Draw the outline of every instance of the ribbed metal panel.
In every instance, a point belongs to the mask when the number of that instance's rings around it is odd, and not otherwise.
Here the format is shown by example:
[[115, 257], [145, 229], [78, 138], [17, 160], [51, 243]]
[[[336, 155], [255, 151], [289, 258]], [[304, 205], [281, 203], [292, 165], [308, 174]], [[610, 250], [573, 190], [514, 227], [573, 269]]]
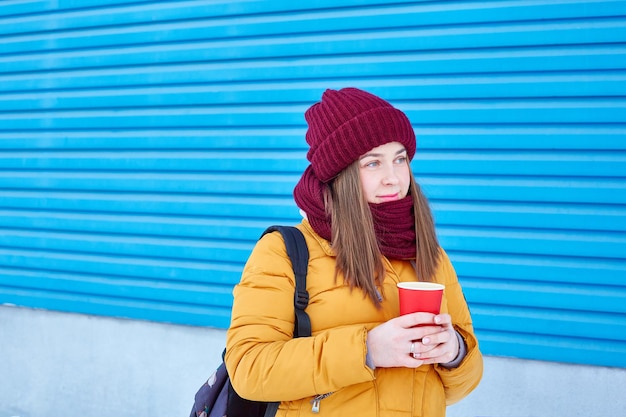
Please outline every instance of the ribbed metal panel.
[[63, 1], [4, 1], [0, 7], [0, 303], [218, 327], [228, 326], [232, 287], [259, 233], [270, 223], [294, 224], [299, 217], [290, 193], [305, 166], [304, 111], [327, 89], [354, 85], [382, 95], [407, 112], [418, 135], [418, 150], [413, 167], [433, 205], [442, 244], [448, 251], [462, 280], [485, 354], [626, 367], [626, 1], [336, 1], [191, 1], [147, 2]]

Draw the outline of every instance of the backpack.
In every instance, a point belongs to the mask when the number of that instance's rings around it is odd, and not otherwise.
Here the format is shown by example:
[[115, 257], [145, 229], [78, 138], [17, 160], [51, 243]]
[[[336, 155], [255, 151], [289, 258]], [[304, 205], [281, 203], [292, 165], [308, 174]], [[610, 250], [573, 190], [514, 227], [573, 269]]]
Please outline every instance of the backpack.
[[[278, 409], [279, 402], [266, 402], [252, 401], [241, 398], [233, 389], [224, 363], [224, 356], [227, 350], [223, 349], [222, 362], [217, 369], [201, 387], [195, 395], [195, 401], [189, 417], [274, 417]], [[305, 310], [308, 304], [309, 296], [306, 287], [306, 279], [309, 255], [308, 249], [303, 235], [297, 228], [290, 226], [269, 226], [261, 236], [274, 231], [279, 231], [282, 235], [286, 245], [287, 253], [291, 261], [295, 277], [294, 312], [295, 316], [294, 337], [305, 337], [311, 335], [311, 327], [310, 320]]]

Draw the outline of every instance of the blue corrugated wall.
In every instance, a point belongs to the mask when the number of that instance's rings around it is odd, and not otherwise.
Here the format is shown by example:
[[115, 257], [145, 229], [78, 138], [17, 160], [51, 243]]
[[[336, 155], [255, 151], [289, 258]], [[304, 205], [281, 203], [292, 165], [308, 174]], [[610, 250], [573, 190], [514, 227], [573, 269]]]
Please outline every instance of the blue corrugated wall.
[[626, 1], [338, 1], [140, 1], [68, 0], [64, 1], [5, 1], [0, 4], [0, 303], [225, 328], [229, 322], [231, 290], [256, 239], [267, 224], [294, 224], [300, 220], [290, 192], [305, 167], [304, 112], [329, 87], [357, 86], [383, 96], [408, 113], [418, 135], [418, 151], [413, 167], [434, 207], [441, 243], [449, 252], [465, 289], [485, 354], [626, 367]]

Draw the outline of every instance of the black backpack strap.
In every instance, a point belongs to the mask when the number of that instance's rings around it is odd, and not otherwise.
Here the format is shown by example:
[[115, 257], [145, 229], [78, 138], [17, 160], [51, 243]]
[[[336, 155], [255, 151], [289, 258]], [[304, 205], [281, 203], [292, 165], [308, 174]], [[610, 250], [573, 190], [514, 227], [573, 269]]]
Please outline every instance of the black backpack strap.
[[284, 239], [288, 255], [291, 261], [295, 277], [294, 309], [295, 315], [294, 337], [305, 337], [311, 335], [311, 328], [310, 319], [305, 310], [308, 305], [309, 299], [309, 295], [306, 289], [306, 280], [308, 265], [309, 253], [304, 236], [300, 230], [292, 226], [270, 226], [263, 232], [262, 236], [273, 231], [279, 231]]
[[[306, 289], [306, 280], [309, 256], [309, 251], [304, 236], [300, 230], [292, 226], [270, 226], [265, 230], [261, 236], [274, 231], [279, 231], [283, 237], [288, 255], [291, 261], [295, 279], [294, 306], [295, 319], [294, 332], [294, 337], [303, 337], [311, 335], [311, 326], [310, 319], [305, 310], [308, 305], [309, 295]], [[263, 417], [275, 417], [280, 404], [279, 402], [268, 403]]]
[[[279, 231], [283, 237], [288, 255], [291, 261], [295, 277], [294, 310], [295, 316], [294, 337], [311, 336], [311, 326], [309, 317], [304, 309], [308, 306], [309, 297], [306, 287], [306, 278], [308, 266], [309, 253], [304, 236], [297, 228], [290, 226], [271, 226], [264, 231], [261, 237], [266, 234], [275, 231]], [[268, 403], [248, 400], [244, 399], [237, 394], [230, 383], [228, 383], [228, 396], [226, 410], [228, 417], [274, 417], [279, 407], [279, 402]], [[226, 351], [224, 349], [223, 358]]]
[[273, 403], [268, 403], [264, 415], [264, 417], [274, 417], [277, 413], [280, 403], [278, 402], [271, 402]]

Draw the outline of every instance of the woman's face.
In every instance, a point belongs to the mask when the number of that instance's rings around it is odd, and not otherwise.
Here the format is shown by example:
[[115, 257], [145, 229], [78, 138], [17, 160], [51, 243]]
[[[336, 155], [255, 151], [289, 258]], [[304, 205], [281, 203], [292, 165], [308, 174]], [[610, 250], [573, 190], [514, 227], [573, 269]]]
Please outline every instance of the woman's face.
[[368, 202], [376, 204], [402, 199], [407, 195], [410, 183], [409, 163], [406, 150], [403, 145], [398, 142], [391, 142], [372, 149], [368, 152], [360, 157], [358, 162], [360, 178], [363, 191]]

